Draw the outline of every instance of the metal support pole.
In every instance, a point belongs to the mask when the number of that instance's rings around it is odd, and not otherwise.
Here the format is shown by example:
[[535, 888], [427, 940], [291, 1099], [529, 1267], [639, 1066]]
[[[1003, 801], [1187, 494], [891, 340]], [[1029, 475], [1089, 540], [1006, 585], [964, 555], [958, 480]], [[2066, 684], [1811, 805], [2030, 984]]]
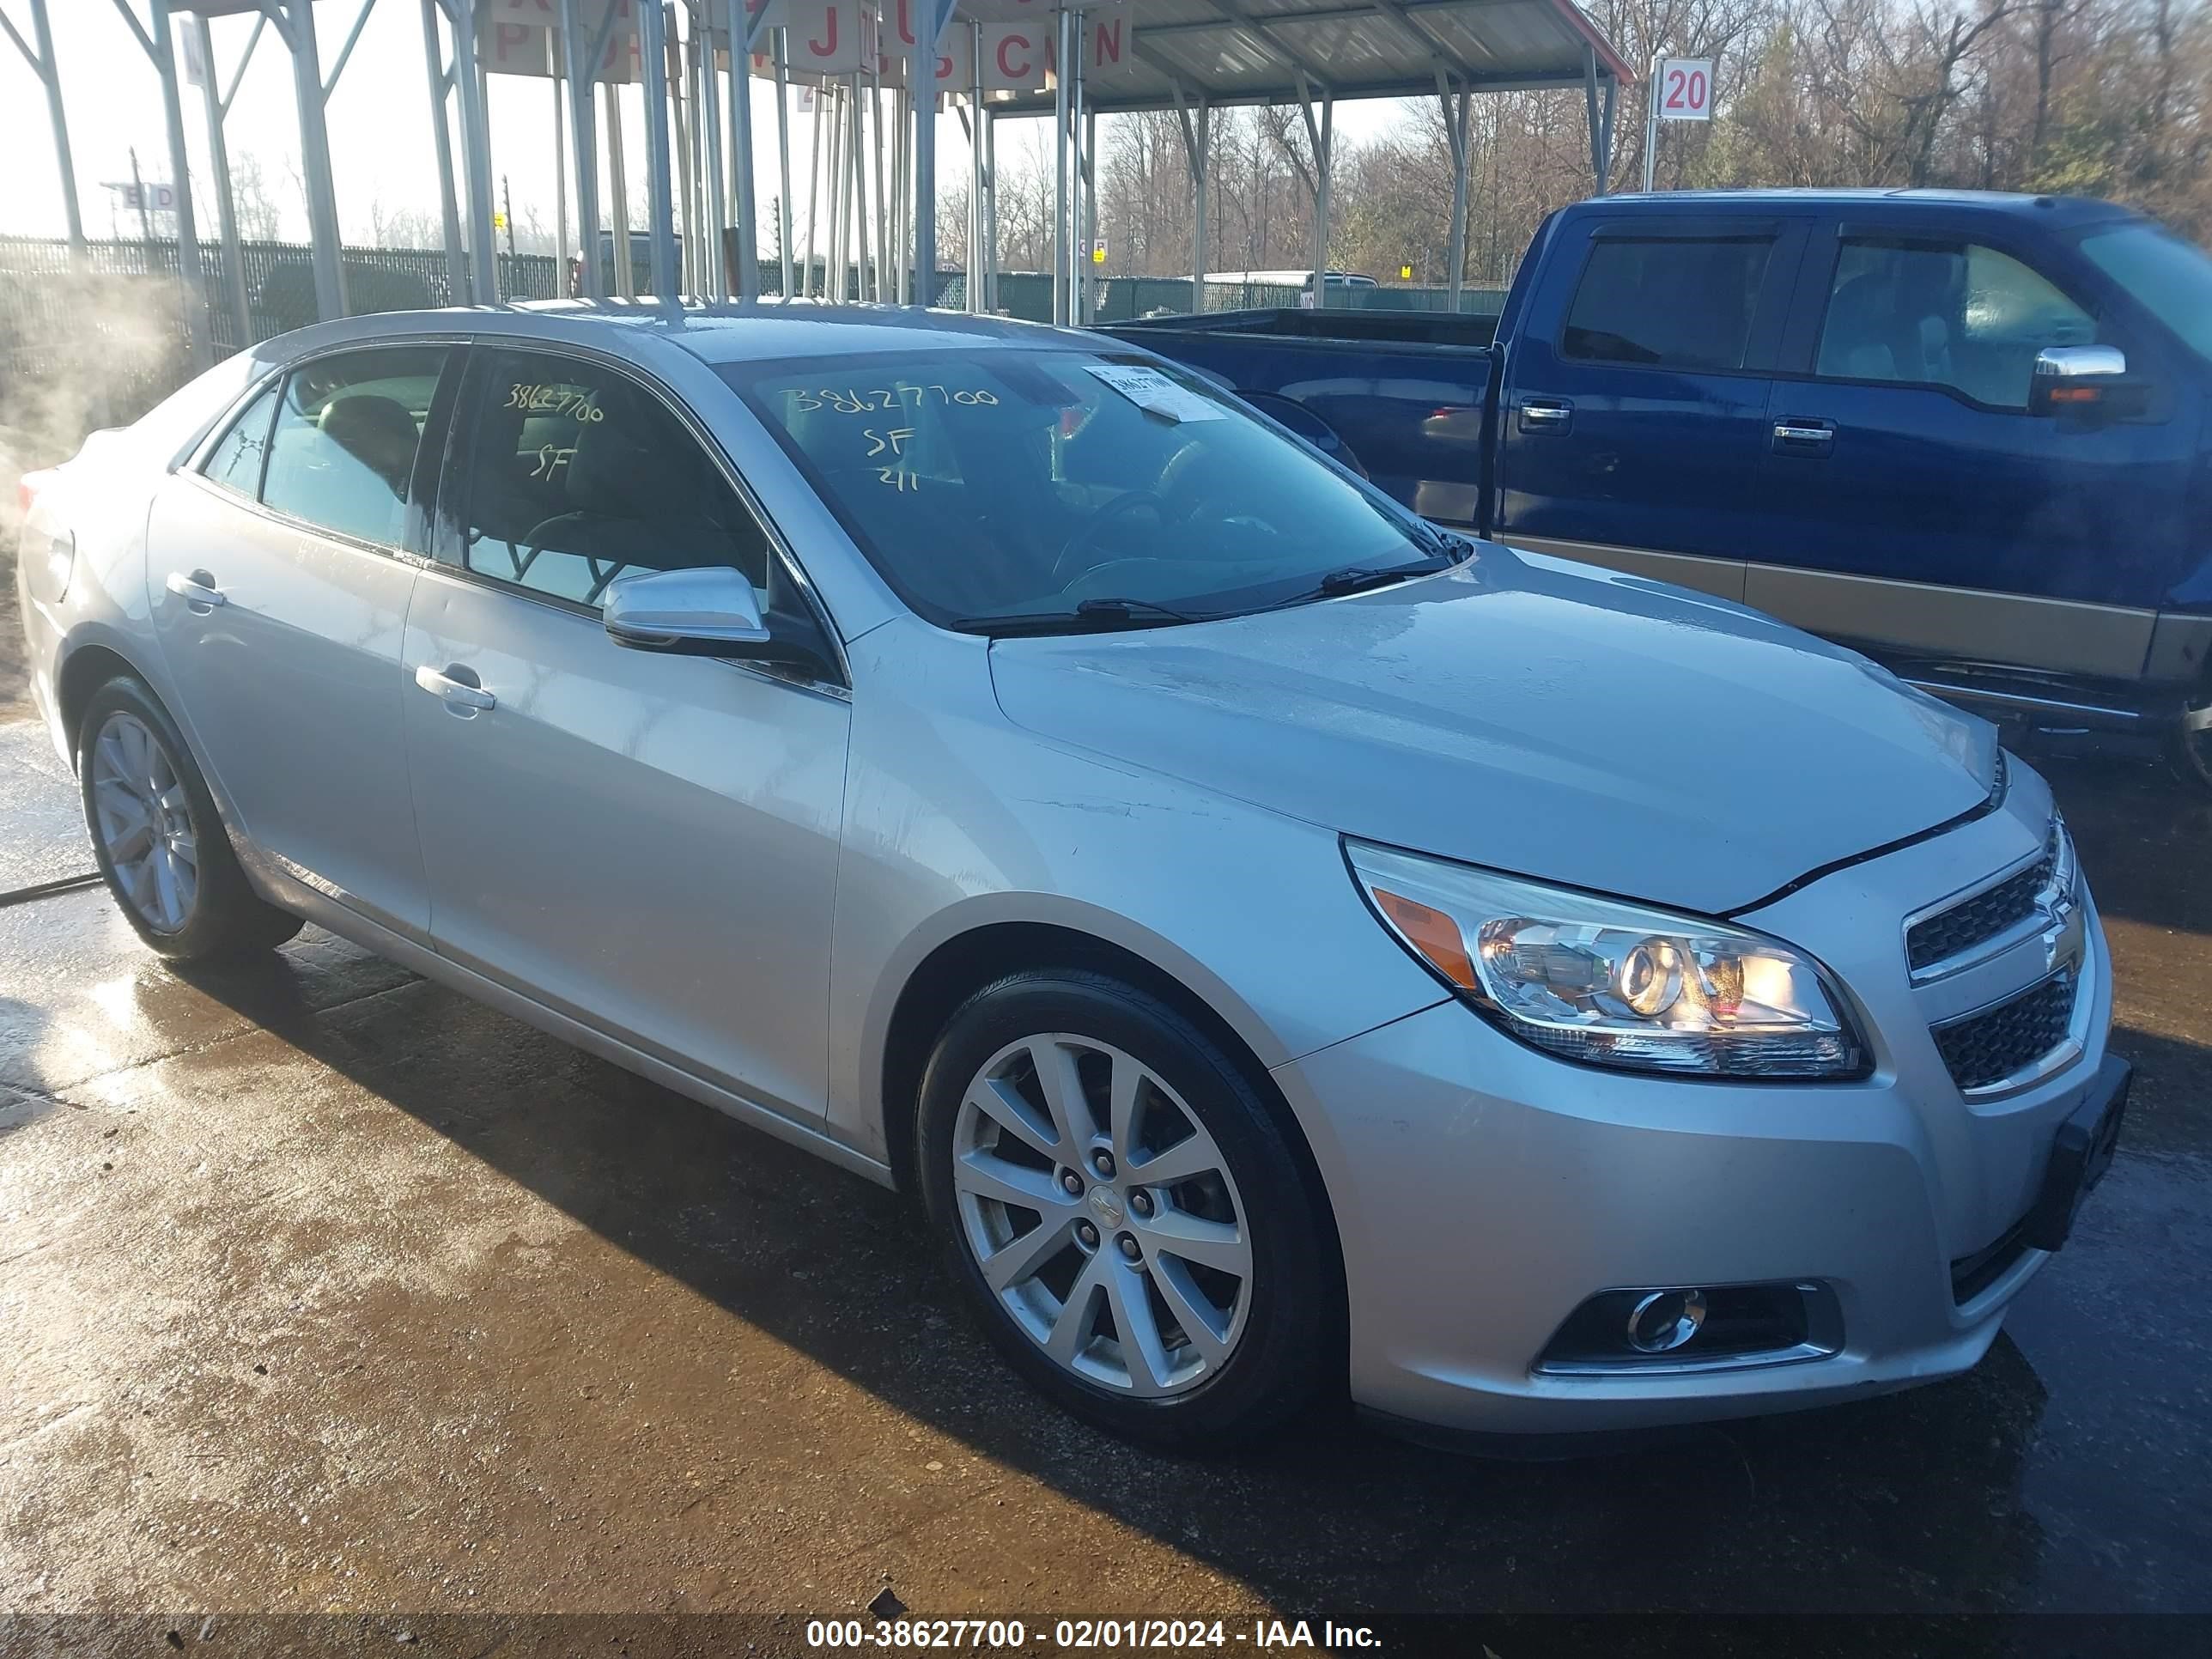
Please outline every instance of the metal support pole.
[[1316, 223], [1317, 308], [1328, 306], [1328, 276], [1332, 198], [1334, 93], [1323, 92], [1320, 150], [1317, 161]]
[[866, 299], [869, 282], [867, 248], [868, 206], [866, 197], [867, 169], [862, 152], [863, 130], [862, 74], [856, 70], [851, 77], [848, 150], [851, 177], [848, 195], [852, 210], [848, 246], [854, 265], [854, 297], [858, 301]]
[[890, 260], [890, 211], [885, 178], [885, 129], [880, 52], [870, 74], [868, 118], [872, 140], [870, 149], [874, 208], [874, 256], [870, 284], [872, 298], [878, 303], [886, 303]]
[[669, 94], [665, 18], [657, 0], [648, 0], [638, 8], [643, 64], [649, 258], [653, 294], [672, 307], [678, 303], [678, 287], [674, 259], [674, 231], [668, 106]]
[[449, 272], [449, 302], [465, 304], [470, 296], [467, 258], [461, 234], [448, 116], [447, 88], [436, 15], [436, 0], [421, 0], [424, 52], [433, 116], [433, 132], [438, 171], [442, 226]]
[[893, 112], [891, 204], [891, 246], [893, 249], [893, 291], [895, 303], [908, 304], [910, 295], [911, 247], [912, 214], [909, 192], [910, 173], [912, 100], [908, 89], [902, 88], [893, 93]]
[[1176, 89], [1178, 115], [1193, 190], [1194, 226], [1192, 252], [1192, 289], [1190, 310], [1194, 313], [1204, 312], [1208, 244], [1208, 196], [1210, 149], [1210, 101], [1201, 95], [1195, 101], [1195, 121], [1179, 86]]
[[[149, 30], [142, 36], [160, 81], [175, 206], [181, 319], [194, 368], [204, 370], [214, 362], [204, 275], [200, 260], [168, 0], [150, 0]], [[125, 6], [125, 14], [137, 33], [136, 19]]]
[[680, 256], [674, 260], [679, 291], [696, 291], [701, 283], [702, 263], [697, 234], [704, 216], [700, 203], [696, 149], [696, 103], [688, 117], [685, 105], [696, 94], [696, 51], [687, 58], [683, 41], [675, 27], [672, 5], [662, 8], [667, 113], [672, 148], [673, 199], [682, 200], [682, 232], [676, 233], [672, 207], [672, 228]]
[[203, 103], [218, 214], [225, 289], [234, 328], [234, 349], [242, 349], [252, 344], [251, 319], [226, 143], [223, 108], [217, 87], [210, 28], [204, 15], [195, 15], [191, 20], [202, 73]]
[[994, 314], [1000, 310], [999, 251], [997, 234], [997, 193], [998, 173], [995, 153], [995, 137], [999, 118], [994, 107], [987, 116], [984, 130], [987, 179], [988, 193], [984, 234], [987, 309]]
[[938, 44], [952, 8], [952, 0], [912, 0], [921, 19], [911, 53], [909, 78], [915, 115], [913, 210], [915, 286], [914, 303], [925, 307], [933, 303], [937, 257], [936, 222], [936, 60]]
[[1069, 107], [1070, 213], [1068, 259], [1069, 264], [1069, 324], [1080, 327], [1085, 320], [1089, 270], [1089, 251], [1085, 235], [1086, 168], [1085, 148], [1086, 88], [1084, 70], [1085, 16], [1079, 10], [1073, 15], [1072, 50], [1067, 64], [1070, 88]]
[[969, 22], [971, 82], [969, 91], [972, 116], [969, 135], [970, 162], [969, 219], [964, 290], [969, 313], [978, 315], [985, 311], [985, 197], [988, 187], [984, 157], [986, 116], [983, 96], [983, 63], [981, 22]]
[[1620, 85], [1617, 77], [1608, 75], [1605, 81], [1600, 144], [1602, 159], [1597, 194], [1603, 195], [1610, 192], [1610, 167], [1613, 154], [1614, 129]]
[[1319, 122], [1316, 123], [1310, 85], [1303, 73], [1297, 79], [1302, 110], [1315, 164], [1314, 289], [1314, 305], [1316, 309], [1328, 306], [1328, 245], [1334, 94], [1325, 88], [1322, 95], [1322, 111]]
[[[757, 181], [751, 112], [751, 55], [757, 36], [747, 28], [744, 0], [725, 0], [730, 41], [731, 67], [727, 133], [731, 187], [726, 199], [723, 195], [722, 142], [714, 144], [716, 240], [721, 242], [719, 227], [726, 221], [735, 228], [729, 254], [737, 264], [734, 283], [726, 265], [722, 272], [721, 297], [756, 302], [760, 296]], [[710, 81], [714, 74], [710, 45], [708, 62]], [[779, 106], [779, 137], [783, 118]]]
[[1446, 72], [1439, 68], [1437, 79], [1441, 110], [1446, 125], [1453, 167], [1453, 194], [1448, 258], [1447, 285], [1449, 305], [1455, 312], [1459, 307], [1463, 284], [1468, 190], [1469, 157], [1468, 137], [1469, 94], [1464, 90], [1455, 92]]
[[809, 187], [805, 257], [801, 290], [808, 298], [816, 296], [817, 230], [817, 217], [824, 116], [825, 88], [816, 88], [811, 127], [809, 155]]
[[[703, 39], [700, 53], [699, 100], [696, 110], [702, 147], [705, 224], [709, 281], [707, 289], [716, 300], [726, 302], [732, 296], [731, 258], [750, 266], [743, 229], [737, 234], [735, 249], [728, 246], [724, 233], [730, 222], [729, 198], [724, 159], [721, 91], [712, 27], [713, 6], [710, 3], [698, 19]], [[729, 36], [733, 83], [741, 85], [750, 74], [743, 31], [732, 26]], [[734, 26], [743, 13], [742, 5], [732, 1], [730, 21]], [[746, 170], [746, 190], [750, 195], [750, 167]], [[750, 120], [743, 129], [750, 143]]]
[[[459, 98], [466, 199], [465, 222], [471, 256], [471, 285], [474, 302], [487, 305], [499, 302], [490, 151], [483, 82], [477, 58], [477, 0], [454, 0], [455, 34], [453, 71]], [[294, 0], [303, 21], [308, 10], [305, 0]]]
[[1097, 113], [1095, 108], [1085, 107], [1081, 165], [1083, 188], [1085, 252], [1082, 279], [1078, 290], [1082, 301], [1079, 320], [1085, 326], [1096, 320], [1099, 284], [1105, 272], [1097, 257], [1097, 210], [1095, 169], [1097, 156]]
[[776, 117], [779, 171], [778, 215], [778, 247], [781, 268], [781, 296], [787, 301], [793, 296], [793, 218], [792, 182], [787, 39], [785, 28], [775, 30], [774, 58], [777, 97]]
[[[610, 189], [614, 198], [610, 226], [617, 295], [628, 301], [636, 299], [636, 290], [631, 244], [625, 143], [618, 85], [610, 82], [604, 86], [604, 116], [607, 134]], [[596, 247], [590, 256], [596, 259]]]
[[[73, 158], [46, 0], [30, 0], [33, 50], [24, 52], [45, 87], [64, 204], [66, 230], [73, 267], [81, 272], [87, 263], [87, 246], [77, 194]], [[19, 49], [24, 44], [17, 37]]]
[[1055, 138], [1054, 249], [1051, 320], [1063, 326], [1069, 322], [1068, 270], [1071, 241], [1069, 167], [1070, 62], [1074, 35], [1073, 14], [1062, 10], [1055, 15], [1057, 24], [1054, 115]]
[[1583, 80], [1588, 143], [1594, 183], [1593, 195], [1604, 195], [1607, 172], [1598, 82], [1598, 66], [1594, 46], [1584, 46]]
[[844, 228], [843, 188], [846, 176], [843, 163], [844, 116], [842, 83], [824, 83], [817, 96], [817, 106], [826, 98], [829, 103], [829, 131], [826, 149], [824, 182], [825, 208], [829, 222], [822, 285], [823, 297], [841, 304], [844, 297], [842, 240]]
[[1642, 190], [1650, 194], [1655, 188], [1655, 170], [1658, 130], [1658, 105], [1661, 55], [1655, 52], [1652, 58], [1650, 72], [1647, 80], [1646, 120], [1642, 171]]
[[556, 64], [551, 81], [554, 155], [556, 168], [556, 298], [566, 297], [560, 293], [562, 271], [568, 256], [568, 194], [566, 159], [567, 146], [563, 106], [564, 81], [561, 65]]
[[[597, 72], [592, 48], [576, 16], [575, 0], [561, 0], [560, 17], [567, 78], [571, 146], [575, 161], [580, 297], [592, 301], [605, 299], [605, 285], [597, 260], [600, 215], [598, 185], [598, 150], [593, 89]], [[564, 245], [561, 255], [565, 261], [570, 251]]]

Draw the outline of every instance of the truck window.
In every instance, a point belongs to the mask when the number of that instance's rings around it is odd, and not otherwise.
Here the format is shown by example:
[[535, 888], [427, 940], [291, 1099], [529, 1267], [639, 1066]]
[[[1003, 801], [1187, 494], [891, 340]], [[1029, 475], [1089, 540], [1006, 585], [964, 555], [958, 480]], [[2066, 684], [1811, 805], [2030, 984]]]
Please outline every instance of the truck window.
[[1562, 343], [1564, 356], [1577, 359], [1682, 369], [1738, 369], [1745, 368], [1747, 348], [1772, 246], [1771, 238], [1716, 240], [1656, 239], [1643, 240], [1605, 239], [1595, 243], [1571, 305]]
[[2083, 254], [2184, 340], [2198, 355], [2212, 362], [2212, 261], [2203, 251], [2158, 227], [2137, 222], [2089, 234], [2080, 244]]
[[1996, 249], [1972, 244], [1889, 243], [1853, 240], [1842, 245], [1823, 326], [1815, 371], [1822, 377], [1948, 386], [1981, 404], [2012, 410], [2027, 408], [2035, 358], [2044, 347], [2094, 343], [2099, 337], [2095, 319], [2031, 268]]

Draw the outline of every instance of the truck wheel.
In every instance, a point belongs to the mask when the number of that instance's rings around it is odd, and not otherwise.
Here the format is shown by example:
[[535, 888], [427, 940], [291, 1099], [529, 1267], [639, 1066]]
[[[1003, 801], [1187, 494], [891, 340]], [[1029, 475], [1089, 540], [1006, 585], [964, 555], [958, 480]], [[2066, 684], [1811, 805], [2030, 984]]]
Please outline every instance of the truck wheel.
[[2186, 706], [2171, 738], [2170, 755], [2176, 775], [2202, 794], [2212, 797], [2212, 696], [2204, 696]]
[[172, 720], [149, 688], [135, 678], [118, 676], [94, 692], [77, 731], [77, 769], [83, 809], [100, 873], [133, 928], [155, 952], [172, 961], [193, 961], [271, 949], [300, 931], [301, 920], [266, 903], [253, 894], [235, 858], [204, 779]]

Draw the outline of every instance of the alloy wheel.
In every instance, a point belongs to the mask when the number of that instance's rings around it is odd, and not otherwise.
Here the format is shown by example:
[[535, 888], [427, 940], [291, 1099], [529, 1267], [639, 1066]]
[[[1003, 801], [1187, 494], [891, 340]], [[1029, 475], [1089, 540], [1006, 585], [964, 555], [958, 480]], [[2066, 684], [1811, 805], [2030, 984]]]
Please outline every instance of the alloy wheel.
[[103, 723], [92, 750], [92, 796], [95, 832], [110, 864], [119, 891], [149, 927], [163, 933], [179, 933], [189, 923], [198, 900], [199, 884], [198, 831], [186, 791], [171, 757], [148, 726], [133, 714], [118, 711]]
[[1129, 1396], [1155, 1398], [1182, 1394], [1219, 1374], [1237, 1348], [1253, 1300], [1254, 1257], [1245, 1208], [1222, 1152], [1197, 1115], [1157, 1073], [1123, 1050], [1089, 1036], [1048, 1032], [1006, 1045], [979, 1070], [963, 1094], [953, 1135], [951, 1178], [963, 1239], [986, 1284], [1017, 1324], [1060, 1366], [1090, 1382]]

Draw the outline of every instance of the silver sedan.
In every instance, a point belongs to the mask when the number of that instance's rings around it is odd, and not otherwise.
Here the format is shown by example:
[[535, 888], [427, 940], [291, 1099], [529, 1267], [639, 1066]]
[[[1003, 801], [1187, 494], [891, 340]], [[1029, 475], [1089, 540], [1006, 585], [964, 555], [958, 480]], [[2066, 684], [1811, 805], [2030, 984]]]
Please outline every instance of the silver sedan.
[[1972, 1366], [2110, 1159], [2128, 1077], [2106, 1050], [2112, 976], [2097, 916], [2046, 787], [1978, 722], [1914, 693], [1858, 657], [1706, 596], [1439, 531], [1206, 381], [1102, 337], [920, 313], [560, 308], [383, 316], [314, 327], [229, 361], [54, 471], [33, 476], [19, 581], [39, 703], [77, 773], [100, 870], [150, 948], [178, 961], [274, 947], [309, 920], [873, 1180], [915, 1190], [980, 1320], [1013, 1365], [1063, 1406], [1129, 1436], [1204, 1449], [1260, 1434], [1330, 1396], [1424, 1431], [1574, 1432], [1850, 1399]]

